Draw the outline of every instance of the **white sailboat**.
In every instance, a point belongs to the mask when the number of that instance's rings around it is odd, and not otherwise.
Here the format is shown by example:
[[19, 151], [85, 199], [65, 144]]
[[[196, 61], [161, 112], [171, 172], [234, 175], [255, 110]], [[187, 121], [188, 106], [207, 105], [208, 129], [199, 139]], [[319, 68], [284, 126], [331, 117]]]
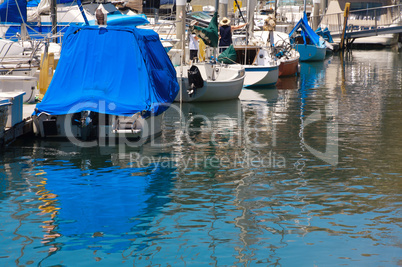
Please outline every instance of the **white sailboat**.
[[[241, 64], [230, 65], [231, 68], [237, 69], [244, 68], [245, 72], [245, 76], [244, 85], [245, 88], [262, 87], [267, 87], [275, 85], [278, 79], [279, 73], [279, 62], [274, 59], [271, 55], [267, 49], [263, 47], [253, 46], [235, 46], [239, 60], [236, 62]], [[246, 58], [244, 61], [243, 56], [246, 53]]]
[[[212, 59], [208, 62], [200, 63], [196, 63], [189, 65], [177, 64], [177, 58], [181, 64], [180, 56], [184, 54], [181, 50], [171, 50], [172, 53], [176, 52], [176, 60], [172, 58], [174, 66], [176, 64], [177, 77], [181, 86], [181, 90], [175, 100], [177, 102], [196, 102], [217, 101], [237, 99], [240, 94], [243, 87], [245, 76], [244, 68], [240, 67], [235, 69], [219, 63]], [[212, 46], [216, 49], [218, 38], [218, 33], [217, 12], [215, 12], [209, 26], [214, 29], [213, 34], [215, 34], [216, 44], [211, 42]], [[196, 28], [201, 32], [202, 32], [202, 28]]]
[[[253, 31], [254, 26], [253, 22], [254, 12], [257, 2], [256, 0], [248, 0], [247, 5], [247, 17], [249, 22], [246, 36], [244, 45], [233, 45], [237, 55], [236, 63], [239, 63], [245, 70], [246, 75], [244, 83], [244, 87], [248, 88], [257, 87], [267, 87], [275, 85], [278, 79], [279, 73], [279, 63], [266, 46], [249, 45], [249, 37], [253, 38], [254, 30]], [[231, 67], [237, 69], [240, 65], [231, 65]]]
[[[237, 70], [224, 66], [211, 63], [199, 63], [191, 66], [187, 65], [182, 67], [183, 69], [183, 73], [182, 77], [177, 77], [182, 84], [182, 89], [174, 101], [178, 102], [182, 101], [185, 102], [196, 102], [217, 101], [237, 99], [242, 90], [245, 77], [245, 71], [241, 67]], [[191, 71], [189, 72], [191, 68], [195, 69], [194, 66], [198, 69], [200, 74], [200, 78], [202, 82], [202, 86], [198, 88], [192, 81], [193, 79], [197, 79], [195, 76], [191, 77]], [[176, 67], [179, 71], [180, 67]]]

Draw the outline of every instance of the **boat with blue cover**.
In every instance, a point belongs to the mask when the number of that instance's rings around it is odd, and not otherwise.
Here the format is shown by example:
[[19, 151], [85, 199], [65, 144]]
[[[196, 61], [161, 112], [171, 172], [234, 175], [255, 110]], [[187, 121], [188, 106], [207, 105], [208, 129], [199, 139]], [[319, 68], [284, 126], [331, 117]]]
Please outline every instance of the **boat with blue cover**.
[[[309, 26], [306, 13], [304, 13], [303, 19], [300, 19], [293, 29], [289, 34], [291, 42], [295, 46], [295, 50], [299, 52], [300, 56], [300, 61], [317, 61], [324, 60], [326, 55], [326, 49], [325, 40], [316, 34], [310, 26]], [[300, 35], [296, 32], [300, 29]]]
[[[160, 41], [157, 33], [151, 30], [128, 27], [109, 26], [105, 27], [91, 26], [70, 26], [64, 37], [63, 47], [57, 69], [46, 93], [41, 103], [37, 104], [34, 114], [34, 132], [38, 135], [44, 137], [63, 137], [87, 140], [91, 139], [119, 137], [123, 138], [146, 139], [161, 132], [161, 124], [164, 112], [174, 100], [179, 91], [179, 87], [176, 77], [176, 72]], [[116, 50], [123, 56], [117, 56]]]

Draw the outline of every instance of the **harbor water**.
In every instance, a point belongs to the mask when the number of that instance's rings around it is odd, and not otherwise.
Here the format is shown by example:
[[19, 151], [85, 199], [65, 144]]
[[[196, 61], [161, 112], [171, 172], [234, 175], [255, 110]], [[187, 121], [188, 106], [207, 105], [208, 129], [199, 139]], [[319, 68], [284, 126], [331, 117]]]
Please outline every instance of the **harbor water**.
[[165, 113], [162, 135], [141, 146], [101, 144], [83, 148], [67, 141], [23, 138], [0, 151], [0, 266], [172, 266], [402, 266], [401, 196], [402, 186], [402, 54], [389, 50], [355, 50], [350, 53], [330, 56], [323, 62], [301, 63], [300, 76], [279, 79], [277, 87], [243, 91], [239, 100], [211, 103], [175, 104]]

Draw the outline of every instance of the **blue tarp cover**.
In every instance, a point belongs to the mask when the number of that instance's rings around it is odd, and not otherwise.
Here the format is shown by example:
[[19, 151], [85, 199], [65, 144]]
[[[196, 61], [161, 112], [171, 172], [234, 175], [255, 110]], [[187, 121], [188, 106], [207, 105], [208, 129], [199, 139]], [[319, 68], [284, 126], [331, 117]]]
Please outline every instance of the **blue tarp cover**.
[[[149, 22], [144, 14], [133, 15], [113, 14], [108, 14], [107, 19], [107, 23], [105, 24], [112, 26], [128, 26], [133, 27], [141, 25], [149, 24]], [[90, 25], [95, 25], [95, 20], [88, 21]]]
[[[39, 5], [40, 1], [41, 0], [28, 0], [27, 6], [30, 7], [35, 7]], [[75, 2], [78, 0], [57, 0], [56, 3], [57, 4], [65, 4], [73, 2]]]
[[309, 25], [308, 22], [306, 13], [304, 12], [303, 18], [299, 20], [299, 21], [295, 26], [291, 32], [289, 33], [289, 37], [290, 37], [300, 28], [302, 31], [302, 35], [307, 36], [308, 36], [314, 45], [318, 46], [322, 45], [319, 39], [319, 37]]
[[64, 37], [60, 59], [52, 81], [41, 103], [37, 104], [36, 114], [44, 112], [54, 115], [68, 114], [86, 110], [107, 114], [128, 116], [143, 111], [157, 115], [166, 110], [175, 98], [179, 90], [175, 70], [159, 39], [158, 34], [152, 30], [124, 27], [70, 26]]
[[27, 4], [26, 0], [5, 0], [0, 6], [0, 22], [7, 23], [22, 23], [27, 21]]
[[329, 30], [327, 26], [323, 31], [321, 28], [322, 27], [318, 27], [316, 31], [314, 32], [318, 35], [322, 37], [327, 41], [330, 43], [333, 43], [333, 40]]
[[27, 7], [35, 7], [39, 5], [40, 1], [41, 0], [28, 0], [27, 3]]

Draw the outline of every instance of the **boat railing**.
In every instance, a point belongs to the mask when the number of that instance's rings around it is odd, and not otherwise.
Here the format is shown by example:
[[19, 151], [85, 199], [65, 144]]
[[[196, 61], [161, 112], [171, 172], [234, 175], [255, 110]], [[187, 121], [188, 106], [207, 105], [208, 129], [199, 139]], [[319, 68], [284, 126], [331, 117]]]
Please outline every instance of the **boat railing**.
[[[351, 10], [349, 14], [347, 25], [347, 32], [357, 31], [364, 30], [373, 30], [379, 28], [384, 28], [396, 24], [401, 25], [402, 4], [398, 5], [386, 6], [375, 8], [371, 8], [356, 10]], [[331, 33], [338, 33], [342, 32], [343, 28], [344, 18], [344, 12], [335, 13], [327, 14], [320, 16], [320, 26], [323, 30], [326, 26]], [[311, 18], [315, 19], [313, 16]]]
[[176, 21], [171, 21], [167, 22], [160, 22], [156, 24], [146, 25], [145, 28], [150, 27], [156, 32], [158, 33], [161, 39], [175, 39], [176, 37]]

